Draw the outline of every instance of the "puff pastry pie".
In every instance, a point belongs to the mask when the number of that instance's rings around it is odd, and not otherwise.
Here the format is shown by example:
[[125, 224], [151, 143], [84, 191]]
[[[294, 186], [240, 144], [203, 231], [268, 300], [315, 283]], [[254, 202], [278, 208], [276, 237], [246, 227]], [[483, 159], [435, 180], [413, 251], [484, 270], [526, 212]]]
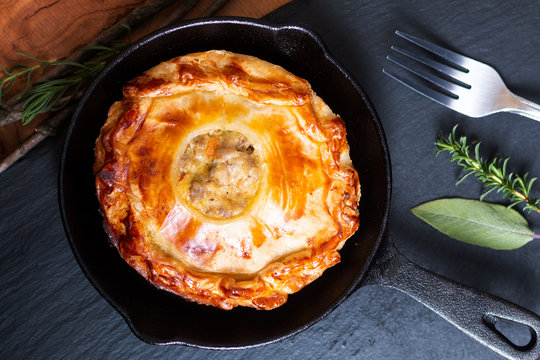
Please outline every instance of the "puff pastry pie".
[[286, 302], [287, 296], [303, 288], [340, 260], [339, 251], [358, 226], [359, 179], [350, 159], [344, 123], [312, 90], [308, 82], [277, 66], [250, 56], [214, 50], [179, 57], [163, 62], [125, 84], [123, 88], [124, 99], [113, 104], [96, 142], [94, 167], [96, 188], [106, 228], [112, 243], [131, 266], [155, 286], [196, 302], [229, 310], [237, 305], [272, 310]]

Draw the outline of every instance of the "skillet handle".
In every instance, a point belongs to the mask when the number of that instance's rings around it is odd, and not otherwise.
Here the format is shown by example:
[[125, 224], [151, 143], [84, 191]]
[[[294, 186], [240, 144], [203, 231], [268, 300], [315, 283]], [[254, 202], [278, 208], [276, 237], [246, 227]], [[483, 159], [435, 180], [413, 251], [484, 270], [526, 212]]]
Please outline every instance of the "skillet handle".
[[[500, 298], [479, 291], [433, 273], [415, 264], [402, 255], [395, 247], [392, 240], [387, 238], [380, 247], [363, 285], [381, 285], [397, 289], [409, 295], [430, 309], [476, 340], [508, 359], [525, 360], [540, 360], [540, 343], [538, 338], [540, 333], [540, 317], [534, 313]], [[494, 327], [498, 319], [506, 319], [527, 326], [531, 334], [531, 339], [529, 343], [523, 346], [517, 346], [511, 342]]]

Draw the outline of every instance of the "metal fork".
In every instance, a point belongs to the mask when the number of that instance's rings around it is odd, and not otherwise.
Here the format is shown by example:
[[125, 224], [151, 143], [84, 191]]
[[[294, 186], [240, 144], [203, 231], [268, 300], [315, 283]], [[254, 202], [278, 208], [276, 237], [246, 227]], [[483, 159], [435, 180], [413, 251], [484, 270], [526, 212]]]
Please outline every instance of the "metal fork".
[[492, 67], [429, 42], [396, 30], [397, 35], [415, 44], [445, 60], [449, 66], [434, 58], [393, 46], [392, 50], [436, 70], [436, 72], [424, 70], [419, 67], [412, 67], [392, 55], [388, 55], [387, 59], [395, 63], [403, 68], [435, 85], [433, 88], [400, 76], [383, 68], [383, 72], [403, 84], [423, 95], [451, 109], [471, 117], [480, 117], [503, 111], [514, 113], [540, 121], [540, 105], [534, 103], [518, 96], [509, 91], [497, 71]]

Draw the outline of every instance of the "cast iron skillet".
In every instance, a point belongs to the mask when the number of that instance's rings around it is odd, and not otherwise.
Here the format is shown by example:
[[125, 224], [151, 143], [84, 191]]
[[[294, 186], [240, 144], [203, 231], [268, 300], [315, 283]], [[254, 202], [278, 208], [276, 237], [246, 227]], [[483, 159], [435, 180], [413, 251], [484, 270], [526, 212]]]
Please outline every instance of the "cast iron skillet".
[[[536, 359], [540, 353], [537, 337], [540, 330], [540, 317], [510, 303], [440, 277], [410, 262], [397, 252], [385, 231], [390, 201], [391, 180], [389, 156], [381, 124], [366, 95], [346, 71], [331, 58], [321, 41], [312, 31], [296, 26], [274, 26], [266, 22], [237, 18], [220, 18], [191, 21], [161, 30], [137, 42], [110, 64], [92, 84], [77, 109], [68, 132], [62, 157], [59, 184], [60, 205], [65, 229], [75, 255], [85, 274], [105, 299], [120, 312], [136, 335], [147, 342], [157, 344], [181, 344], [213, 349], [244, 348], [280, 340], [306, 329], [329, 313], [359, 287], [372, 284], [388, 286], [403, 291], [433, 310], [471, 336], [506, 357], [524, 359]], [[211, 49], [223, 49], [255, 56], [276, 64], [309, 81], [314, 89], [346, 122], [352, 159], [359, 173], [362, 190], [360, 209], [361, 227], [341, 251], [342, 262], [326, 271], [322, 277], [290, 297], [287, 303], [278, 309], [267, 311], [239, 308], [229, 311], [194, 304], [152, 286], [125, 263], [110, 245], [103, 229], [94, 187], [92, 169], [94, 142], [113, 102], [121, 98], [121, 88], [126, 81], [161, 62], [180, 55]], [[516, 347], [497, 332], [494, 326], [497, 317], [512, 320], [528, 325], [531, 331], [531, 342], [525, 346]]]

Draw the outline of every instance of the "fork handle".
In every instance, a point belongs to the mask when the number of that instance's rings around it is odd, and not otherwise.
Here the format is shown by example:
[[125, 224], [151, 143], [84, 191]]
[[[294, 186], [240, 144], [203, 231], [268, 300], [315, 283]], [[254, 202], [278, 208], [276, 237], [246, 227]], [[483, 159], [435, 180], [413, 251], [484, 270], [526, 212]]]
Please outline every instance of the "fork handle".
[[511, 103], [505, 110], [506, 111], [527, 117], [535, 120], [540, 121], [540, 105], [537, 104], [512, 93], [510, 93], [513, 101]]

